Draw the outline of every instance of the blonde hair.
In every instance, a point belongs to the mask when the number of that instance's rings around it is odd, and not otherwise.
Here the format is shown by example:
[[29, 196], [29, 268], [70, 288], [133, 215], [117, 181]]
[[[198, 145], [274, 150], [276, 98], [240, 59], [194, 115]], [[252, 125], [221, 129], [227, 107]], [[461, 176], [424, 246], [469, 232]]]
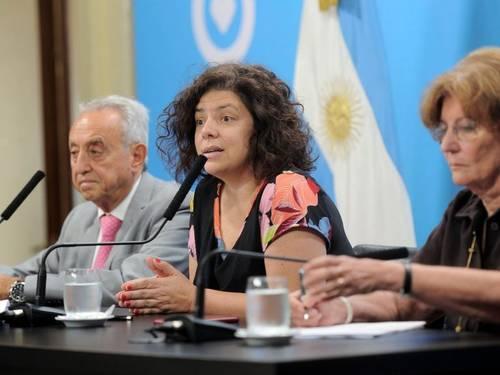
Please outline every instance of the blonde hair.
[[440, 122], [443, 103], [446, 98], [452, 96], [458, 100], [466, 117], [476, 121], [493, 130], [499, 129], [500, 119], [500, 47], [485, 47], [473, 51], [462, 60], [451, 70], [443, 74], [433, 81], [423, 97], [421, 107], [421, 118], [427, 128], [436, 128]]

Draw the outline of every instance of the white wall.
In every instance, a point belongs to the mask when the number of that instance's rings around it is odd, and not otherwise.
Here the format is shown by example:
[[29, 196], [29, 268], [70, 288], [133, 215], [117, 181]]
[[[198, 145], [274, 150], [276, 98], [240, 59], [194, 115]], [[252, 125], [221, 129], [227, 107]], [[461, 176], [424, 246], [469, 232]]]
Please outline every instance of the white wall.
[[[0, 211], [5, 208], [37, 169], [43, 169], [44, 163], [41, 91], [37, 4], [37, 0], [0, 0], [0, 166]], [[40, 184], [10, 219], [0, 224], [0, 240], [3, 245], [0, 248], [0, 264], [12, 265], [29, 256], [46, 245], [45, 194], [45, 184], [43, 180]]]
[[76, 104], [101, 96], [116, 94], [128, 96], [134, 96], [135, 92], [133, 50], [132, 7], [130, 0], [70, 0], [68, 4], [69, 60], [70, 66], [71, 94], [74, 114], [78, 108]]
[[[135, 97], [135, 83], [133, 51], [132, 22], [132, 6], [130, 0], [69, 0], [67, 12], [68, 22], [68, 48], [69, 52], [71, 109], [72, 117], [76, 117], [79, 104], [98, 97], [114, 94]], [[79, 204], [82, 200], [81, 195], [74, 190], [73, 201]]]
[[[0, 177], [0, 210], [4, 209], [36, 170], [44, 168], [43, 129], [41, 87], [40, 54], [37, 0], [0, 0]], [[113, 94], [135, 96], [132, 28], [131, 17], [132, 8], [130, 0], [70, 0], [67, 4], [71, 108], [74, 118], [79, 103], [95, 97]], [[45, 184], [43, 180], [10, 220], [0, 224], [0, 241], [6, 245], [0, 246], [0, 264], [13, 265], [27, 258], [46, 246], [45, 193]], [[80, 202], [79, 194], [75, 193], [75, 202]]]

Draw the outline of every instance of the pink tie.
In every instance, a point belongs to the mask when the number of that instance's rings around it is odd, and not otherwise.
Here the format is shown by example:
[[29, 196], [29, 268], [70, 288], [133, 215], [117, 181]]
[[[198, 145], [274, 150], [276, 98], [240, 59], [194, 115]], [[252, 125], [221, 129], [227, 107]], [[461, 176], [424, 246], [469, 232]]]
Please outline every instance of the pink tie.
[[[101, 242], [110, 242], [115, 240], [116, 234], [121, 226], [122, 222], [121, 220], [111, 215], [103, 215], [100, 217], [101, 233], [102, 233]], [[92, 269], [103, 269], [111, 250], [112, 246], [100, 246], [97, 253]]]

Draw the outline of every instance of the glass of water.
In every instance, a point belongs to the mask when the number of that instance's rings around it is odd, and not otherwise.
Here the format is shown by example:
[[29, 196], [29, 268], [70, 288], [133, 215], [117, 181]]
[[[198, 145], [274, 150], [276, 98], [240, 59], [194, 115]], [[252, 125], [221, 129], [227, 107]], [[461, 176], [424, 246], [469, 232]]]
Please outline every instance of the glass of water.
[[77, 319], [84, 319], [94, 317], [101, 312], [102, 290], [102, 285], [98, 278], [96, 271], [91, 269], [70, 268], [64, 272], [64, 307], [67, 316]]
[[247, 282], [246, 297], [246, 314], [247, 334], [253, 336], [265, 336], [270, 337], [275, 336], [286, 335], [290, 330], [290, 309], [288, 297], [288, 289], [287, 278], [280, 276], [255, 276], [249, 278]]

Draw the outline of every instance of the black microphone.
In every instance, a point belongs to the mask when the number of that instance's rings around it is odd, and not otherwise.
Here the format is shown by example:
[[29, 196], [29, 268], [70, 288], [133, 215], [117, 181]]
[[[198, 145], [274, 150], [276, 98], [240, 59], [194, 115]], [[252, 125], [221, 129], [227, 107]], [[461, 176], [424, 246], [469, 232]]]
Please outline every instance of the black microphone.
[[204, 319], [205, 281], [204, 275], [207, 271], [207, 265], [214, 256], [221, 254], [226, 254], [229, 256], [238, 256], [262, 259], [268, 259], [286, 261], [300, 263], [305, 263], [309, 259], [304, 259], [281, 256], [275, 256], [243, 250], [226, 250], [218, 249], [212, 251], [203, 257], [197, 269], [197, 274], [200, 275], [196, 291], [195, 308], [194, 314], [173, 314], [168, 316], [162, 325], [153, 328], [149, 331], [161, 331], [166, 333], [166, 340], [201, 343], [202, 342], [219, 340], [234, 339], [234, 335], [237, 327], [232, 324]]
[[414, 256], [417, 251], [417, 249], [413, 247], [401, 246], [390, 246], [370, 244], [360, 244], [353, 247], [353, 252], [355, 257], [360, 258], [369, 258], [383, 260], [388, 260], [406, 258], [410, 258]]
[[46, 265], [46, 259], [51, 252], [59, 248], [101, 246], [132, 245], [140, 245], [148, 243], [154, 240], [159, 234], [167, 222], [171, 220], [179, 208], [194, 182], [201, 172], [207, 159], [204, 155], [199, 155], [192, 166], [171, 202], [167, 208], [163, 216], [164, 220], [159, 228], [152, 236], [145, 240], [135, 241], [105, 242], [70, 243], [65, 243], [55, 244], [49, 247], [45, 252], [41, 260], [39, 271], [37, 278], [36, 293], [35, 302], [39, 307], [45, 303], [46, 285], [47, 272]]
[[38, 184], [45, 176], [45, 172], [38, 170], [32, 177], [9, 205], [2, 213], [0, 216], [0, 223], [8, 220], [11, 216], [18, 208]]
[[[166, 340], [201, 343], [202, 342], [219, 340], [234, 339], [237, 327], [232, 324], [204, 319], [205, 281], [204, 274], [209, 260], [215, 256], [221, 254], [226, 254], [229, 256], [239, 256], [263, 259], [269, 259], [301, 263], [305, 263], [309, 259], [304, 259], [280, 256], [273, 256], [260, 253], [234, 249], [229, 251], [227, 250], [218, 249], [212, 251], [203, 257], [197, 269], [199, 277], [199, 282], [197, 286], [195, 304], [194, 314], [173, 314], [168, 316], [162, 325], [153, 327], [149, 331], [160, 331], [166, 333]], [[404, 258], [411, 255], [411, 249], [403, 246], [359, 245], [353, 248], [353, 256], [357, 258], [392, 259]]]

